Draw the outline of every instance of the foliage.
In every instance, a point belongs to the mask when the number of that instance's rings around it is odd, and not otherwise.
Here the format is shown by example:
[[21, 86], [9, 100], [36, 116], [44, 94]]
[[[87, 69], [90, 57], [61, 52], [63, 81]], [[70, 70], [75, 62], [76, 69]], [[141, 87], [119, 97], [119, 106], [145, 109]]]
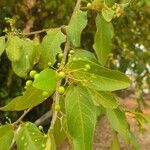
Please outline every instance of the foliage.
[[[140, 149], [139, 145], [130, 129], [126, 116], [128, 114], [137, 120], [141, 126], [150, 121], [149, 117], [138, 112], [132, 112], [124, 109], [120, 106], [119, 102], [111, 92], [127, 88], [131, 85], [131, 81], [124, 73], [107, 67], [123, 69], [124, 72], [132, 67], [132, 60], [125, 69], [120, 66], [125, 63], [110, 63], [116, 59], [122, 61], [130, 60], [134, 57], [128, 54], [125, 58], [122, 54], [128, 51], [128, 46], [124, 42], [120, 43], [119, 41], [128, 41], [133, 46], [134, 50], [141, 49], [145, 54], [137, 53], [143, 58], [141, 64], [147, 58], [149, 54], [147, 50], [146, 43], [132, 43], [132, 41], [127, 40], [128, 36], [126, 32], [122, 37], [121, 32], [117, 32], [117, 19], [124, 13], [126, 8], [130, 4], [129, 0], [120, 2], [105, 0], [95, 0], [90, 3], [82, 2], [78, 0], [70, 19], [66, 18], [66, 22], [63, 22], [65, 14], [58, 13], [56, 18], [60, 15], [63, 26], [29, 33], [22, 32], [16, 28], [19, 25], [12, 19], [5, 18], [10, 27], [5, 30], [6, 34], [0, 38], [0, 55], [5, 55], [10, 62], [13, 72], [18, 76], [26, 81], [23, 94], [14, 98], [6, 105], [0, 108], [1, 111], [18, 111], [25, 110], [22, 116], [16, 121], [7, 125], [2, 125], [0, 128], [1, 135], [0, 144], [3, 150], [11, 148], [16, 144], [17, 149], [56, 150], [56, 143], [66, 138], [74, 150], [92, 150], [93, 135], [99, 114], [98, 112], [103, 109], [104, 114], [108, 119], [115, 132], [114, 139], [112, 143], [112, 149], [119, 148], [117, 133], [123, 137], [127, 142], [132, 144], [136, 149]], [[48, 130], [45, 134], [38, 129], [34, 123], [22, 121], [26, 114], [34, 107], [47, 100], [50, 96], [51, 102], [49, 106], [52, 112], [51, 123]], [[149, 72], [148, 67], [141, 65], [138, 69], [136, 62], [135, 68], [137, 75], [145, 76]], [[86, 40], [87, 47], [83, 42], [84, 31], [90, 28], [93, 41], [92, 44]], [[57, 1], [47, 3], [45, 9], [49, 10], [49, 7], [58, 8]], [[70, 1], [64, 1], [64, 4], [59, 8], [63, 12], [65, 7], [71, 6], [74, 2]], [[112, 38], [116, 44], [113, 48], [114, 53], [110, 55], [112, 43]], [[95, 23], [88, 22], [88, 14], [96, 17], [89, 17]], [[46, 31], [46, 35], [41, 35], [38, 39], [38, 34]], [[134, 12], [131, 8], [127, 8], [129, 13]], [[60, 136], [57, 132], [61, 129], [62, 130]], [[89, 47], [93, 47], [93, 51], [89, 51]], [[131, 30], [138, 34], [140, 34], [139, 31]], [[136, 55], [133, 61], [137, 61]], [[31, 17], [26, 14], [26, 18]], [[125, 16], [122, 20], [123, 22], [126, 18]], [[63, 25], [68, 21], [68, 25]], [[122, 28], [123, 32], [127, 28]], [[140, 48], [141, 44], [144, 48]], [[2, 1], [1, 4], [6, 3]], [[17, 0], [18, 4], [21, 2]], [[11, 2], [17, 2], [15, 0]], [[140, 2], [138, 5], [142, 5]], [[40, 18], [45, 19], [45, 17]], [[56, 130], [57, 123], [58, 125]]]

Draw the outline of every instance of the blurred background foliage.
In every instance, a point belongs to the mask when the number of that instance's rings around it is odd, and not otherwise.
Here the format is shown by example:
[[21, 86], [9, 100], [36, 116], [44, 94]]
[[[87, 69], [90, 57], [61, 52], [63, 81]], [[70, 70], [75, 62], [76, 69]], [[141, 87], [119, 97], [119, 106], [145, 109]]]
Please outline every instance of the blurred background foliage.
[[[138, 109], [140, 110], [141, 105], [145, 104], [143, 99], [143, 95], [149, 94], [150, 84], [150, 0], [133, 0], [131, 4], [123, 11], [120, 17], [112, 21], [114, 26], [115, 35], [113, 40], [112, 49], [112, 53], [111, 53], [108, 61], [107, 66], [111, 68], [120, 70], [125, 73], [134, 81], [132, 87], [128, 89], [125, 96], [129, 96], [130, 93], [134, 95], [137, 98], [139, 105]], [[5, 31], [10, 29], [9, 25], [6, 18], [11, 18], [16, 21], [14, 27], [19, 30], [27, 33], [33, 31], [54, 27], [58, 27], [62, 25], [66, 25], [68, 22], [72, 12], [75, 4], [75, 0], [8, 0], [0, 0], [0, 36], [5, 35]], [[4, 105], [12, 98], [18, 95], [23, 91], [24, 87], [25, 80], [18, 77], [14, 74], [11, 68], [11, 65], [4, 52], [0, 59], [0, 106]], [[93, 12], [89, 12], [88, 17], [89, 23], [85, 30], [82, 36], [82, 46], [86, 49], [92, 51], [93, 39], [96, 30], [94, 21], [95, 13]], [[37, 106], [31, 113], [35, 115], [32, 115], [32, 118], [30, 114], [27, 117], [34, 120], [43, 113], [49, 109], [45, 103], [41, 105], [41, 110]], [[0, 112], [0, 122], [6, 121], [6, 116], [11, 117], [12, 120], [19, 116], [15, 113], [4, 113]], [[90, 1], [83, 0], [83, 8]], [[120, 91], [122, 92], [118, 92], [122, 97], [124, 92]], [[40, 34], [40, 38], [44, 34]], [[119, 3], [120, 1], [115, 0]]]

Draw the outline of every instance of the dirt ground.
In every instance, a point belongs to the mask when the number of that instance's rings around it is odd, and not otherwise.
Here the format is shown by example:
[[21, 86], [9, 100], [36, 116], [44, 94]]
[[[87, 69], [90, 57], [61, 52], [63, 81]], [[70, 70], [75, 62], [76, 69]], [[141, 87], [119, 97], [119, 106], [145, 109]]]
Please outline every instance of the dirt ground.
[[[93, 150], [109, 150], [110, 148], [111, 143], [113, 134], [113, 131], [106, 118], [104, 116], [98, 124], [97, 124], [94, 137], [93, 146]], [[127, 118], [130, 124], [131, 128], [132, 131], [137, 135], [139, 142], [141, 145], [141, 150], [150, 150], [150, 124], [147, 124], [146, 127], [146, 131], [143, 133], [139, 132], [138, 127], [136, 121], [132, 118]], [[121, 100], [122, 103], [129, 108], [133, 109], [136, 108], [137, 104], [135, 99], [130, 98], [123, 101]], [[121, 146], [121, 150], [133, 150], [132, 146], [131, 145], [127, 145], [121, 138], [120, 140]], [[70, 150], [70, 149], [67, 143], [65, 142], [57, 148], [59, 149], [57, 150]], [[148, 109], [144, 109], [144, 113], [149, 114], [150, 114], [150, 108], [146, 108]], [[147, 101], [150, 105], [150, 100], [148, 100]]]

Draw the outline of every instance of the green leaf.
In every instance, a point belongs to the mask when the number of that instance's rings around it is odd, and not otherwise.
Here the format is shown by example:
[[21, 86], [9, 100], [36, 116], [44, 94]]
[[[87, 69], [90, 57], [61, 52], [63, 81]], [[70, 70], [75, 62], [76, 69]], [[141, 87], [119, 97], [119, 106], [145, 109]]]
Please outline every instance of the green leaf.
[[68, 88], [68, 89], [66, 93], [65, 102], [65, 106], [67, 122], [68, 130], [73, 141], [73, 149], [76, 150], [91, 150], [92, 148], [92, 141], [95, 127], [96, 121], [96, 108], [93, 104], [92, 99], [87, 89], [79, 85], [76, 86], [72, 85]]
[[93, 47], [97, 55], [98, 59], [98, 62], [99, 60], [100, 64], [105, 65], [106, 62], [110, 51], [111, 49], [111, 41], [113, 37], [114, 31], [113, 32], [113, 27], [111, 23], [106, 21], [104, 18], [99, 15], [97, 15], [96, 21], [97, 31], [95, 35], [94, 43]]
[[47, 67], [49, 62], [53, 63], [52, 64], [53, 66], [56, 61], [56, 56], [57, 54], [62, 52], [61, 47], [60, 47], [62, 43], [64, 43], [66, 39], [65, 35], [62, 33], [60, 29], [52, 29], [48, 31], [46, 36], [43, 38], [42, 45], [42, 51], [40, 60], [39, 64], [41, 68], [45, 68]]
[[5, 37], [3, 36], [1, 37], [0, 38], [0, 56], [1, 56], [5, 49], [5, 45], [6, 45], [5, 41]]
[[60, 144], [65, 140], [66, 136], [65, 132], [66, 132], [63, 125], [64, 125], [64, 124], [66, 120], [67, 119], [63, 116], [64, 117], [58, 116], [62, 118], [57, 118], [57, 120], [56, 120], [53, 133], [56, 145], [59, 145]]
[[25, 123], [23, 123], [18, 129], [16, 133], [16, 138], [17, 150], [44, 150], [46, 146], [47, 137], [43, 135], [36, 126], [36, 125], [29, 122]]
[[8, 150], [10, 147], [13, 141], [14, 134], [12, 125], [3, 125], [5, 126], [0, 126], [0, 150]]
[[22, 45], [23, 43], [22, 50], [22, 55], [21, 59], [20, 59], [16, 62], [12, 62], [12, 66], [13, 70], [17, 75], [21, 77], [25, 77], [27, 74], [38, 61], [39, 59], [40, 52], [41, 48], [40, 50], [40, 45], [36, 45], [38, 44], [36, 43], [35, 42], [28, 39], [24, 39], [23, 41], [22, 39]]
[[72, 61], [75, 59], [79, 59], [80, 58], [94, 62], [98, 63], [97, 62], [97, 60], [95, 56], [92, 52], [82, 49], [75, 49], [75, 52], [71, 57], [69, 61], [71, 62]]
[[49, 91], [47, 92], [53, 93], [56, 87], [57, 81], [57, 75], [56, 71], [55, 71], [51, 69], [48, 68], [40, 72], [38, 78], [35, 79], [33, 83], [33, 86], [38, 89], [40, 89], [44, 91]]
[[105, 4], [109, 7], [111, 7], [118, 1], [116, 0], [104, 0]]
[[135, 116], [135, 118], [143, 129], [145, 128], [145, 125], [146, 123], [150, 123], [150, 115], [145, 114], [138, 112], [130, 112], [133, 113]]
[[124, 140], [125, 138], [129, 143], [130, 139], [129, 125], [126, 119], [126, 117], [124, 113], [125, 112], [123, 112], [119, 109], [106, 109], [106, 115], [113, 129], [119, 133], [123, 138], [124, 136]]
[[[88, 87], [89, 88], [101, 91], [113, 91], [126, 88], [129, 86], [130, 86], [130, 82], [129, 78], [122, 73], [118, 71], [108, 69], [99, 65], [99, 64], [94, 63], [89, 61], [82, 60], [78, 60], [76, 61], [72, 61], [68, 66], [68, 72], [73, 76], [76, 81], [80, 81], [83, 85]], [[86, 64], [90, 65], [90, 69], [85, 71], [85, 65], [88, 65]]]
[[45, 149], [43, 150], [56, 150], [56, 147], [54, 138], [52, 134], [50, 133], [48, 133], [48, 136]]
[[119, 141], [117, 134], [117, 133], [114, 132], [113, 140], [111, 146], [111, 150], [120, 150], [120, 146]]
[[69, 24], [67, 28], [66, 27], [67, 36], [68, 36], [70, 40], [73, 45], [73, 46], [78, 47], [80, 47], [81, 36], [82, 30], [86, 27], [87, 23], [87, 12], [84, 12], [78, 9], [73, 15]]
[[13, 62], [19, 61], [21, 59], [22, 55], [23, 40], [17, 36], [9, 35], [7, 39], [6, 48], [6, 52], [9, 59]]
[[115, 12], [115, 11], [110, 8], [104, 7], [102, 10], [102, 15], [104, 19], [108, 22], [109, 22], [113, 19]]
[[119, 104], [115, 97], [114, 96], [114, 95], [109, 92], [98, 91], [90, 89], [89, 90], [92, 96], [92, 98], [94, 102], [98, 106], [102, 105], [104, 108], [113, 108], [111, 109], [116, 108], [117, 108]]
[[[16, 111], [25, 110], [25, 109], [34, 107], [46, 100], [46, 98], [45, 96], [42, 95], [42, 91], [31, 86], [32, 87], [30, 87], [26, 90], [22, 96], [19, 96], [13, 99], [11, 99], [13, 100], [9, 102], [11, 103], [7, 103], [9, 104], [5, 106], [0, 108], [0, 110], [5, 111]], [[49, 95], [47, 97], [52, 94], [53, 93], [49, 93]]]
[[139, 142], [137, 137], [135, 136], [136, 135], [131, 132], [130, 133], [130, 142], [134, 147], [136, 150], [141, 150], [141, 146]]

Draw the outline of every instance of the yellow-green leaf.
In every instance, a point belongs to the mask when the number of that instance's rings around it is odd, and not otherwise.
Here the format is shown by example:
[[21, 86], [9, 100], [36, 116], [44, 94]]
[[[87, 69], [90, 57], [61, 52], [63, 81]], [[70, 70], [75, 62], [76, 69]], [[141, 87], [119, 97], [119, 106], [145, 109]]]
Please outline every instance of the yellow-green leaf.
[[1, 56], [5, 49], [5, 45], [6, 45], [5, 41], [5, 37], [3, 36], [1, 37], [0, 38], [0, 56]]
[[5, 126], [0, 126], [0, 150], [8, 150], [10, 147], [12, 143], [14, 135], [13, 129], [12, 125], [3, 125]]
[[81, 37], [82, 30], [86, 27], [87, 21], [87, 12], [84, 12], [78, 9], [73, 15], [69, 24], [67, 28], [66, 27], [67, 36], [68, 36], [70, 40], [73, 45], [73, 46], [78, 47], [80, 47]]
[[42, 43], [42, 51], [40, 60], [39, 64], [41, 68], [45, 68], [48, 67], [48, 64], [50, 61], [53, 66], [56, 61], [56, 56], [57, 54], [62, 52], [61, 45], [61, 44], [65, 42], [66, 38], [64, 34], [62, 33], [60, 29], [52, 29], [48, 31], [46, 36], [43, 38]]
[[[126, 88], [129, 87], [131, 82], [128, 77], [124, 74], [118, 71], [112, 70], [111, 70], [93, 62], [84, 60], [79, 60], [78, 58], [78, 60], [70, 62], [70, 63], [68, 66], [68, 73], [69, 71], [72, 73], [70, 73], [76, 81], [80, 81], [83, 85], [88, 87], [89, 88], [94, 89], [100, 91], [113, 91]], [[90, 66], [90, 68], [89, 70], [85, 70], [86, 65]]]
[[92, 148], [92, 142], [96, 121], [96, 108], [93, 103], [92, 100], [92, 99], [87, 89], [86, 88], [79, 85], [71, 85], [68, 89], [66, 93], [65, 102], [65, 107], [66, 115], [68, 130], [73, 142], [73, 149], [76, 150], [91, 150]]
[[119, 104], [117, 99], [116, 99], [112, 93], [108, 92], [98, 91], [90, 89], [89, 90], [92, 96], [92, 100], [93, 98], [94, 103], [96, 103], [96, 105], [100, 106], [101, 105], [105, 108], [117, 108]]
[[95, 35], [94, 43], [93, 47], [96, 53], [98, 60], [101, 63], [99, 64], [105, 65], [111, 49], [111, 41], [113, 37], [114, 31], [113, 32], [113, 27], [111, 23], [106, 21], [103, 17], [98, 14], [96, 18], [96, 21], [97, 31]]
[[33, 86], [38, 89], [40, 89], [44, 91], [47, 91], [51, 93], [54, 92], [55, 88], [56, 88], [57, 80], [57, 75], [56, 71], [55, 71], [51, 69], [48, 68], [40, 72], [38, 78], [35, 79], [33, 83]]
[[[44, 91], [35, 88], [31, 86], [32, 87], [30, 87], [26, 90], [22, 96], [19, 96], [13, 99], [5, 106], [0, 108], [0, 110], [5, 111], [18, 111], [28, 109], [26, 108], [31, 108], [38, 105], [39, 104], [43, 102], [46, 98], [42, 93]], [[52, 94], [53, 93], [49, 93], [49, 95], [47, 97]]]
[[17, 150], [44, 150], [46, 146], [47, 137], [45, 136], [44, 135], [44, 134], [40, 132], [38, 128], [37, 128], [35, 124], [28, 122], [26, 123], [21, 124], [16, 133], [16, 138]]
[[23, 40], [17, 36], [9, 35], [7, 39], [6, 50], [7, 55], [9, 59], [13, 62], [16, 62], [20, 60], [22, 55]]

